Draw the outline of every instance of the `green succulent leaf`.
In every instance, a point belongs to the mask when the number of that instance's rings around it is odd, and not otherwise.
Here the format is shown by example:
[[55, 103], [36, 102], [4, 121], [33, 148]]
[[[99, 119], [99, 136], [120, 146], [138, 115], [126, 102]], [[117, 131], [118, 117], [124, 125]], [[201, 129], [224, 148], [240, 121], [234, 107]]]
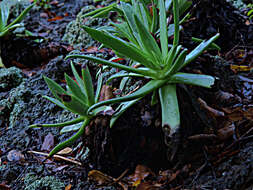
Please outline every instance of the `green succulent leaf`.
[[84, 82], [80, 77], [78, 73], [75, 68], [74, 64], [71, 62], [71, 68], [74, 76], [81, 90], [80, 94], [82, 92], [85, 96], [84, 95], [85, 99], [86, 97], [85, 102], [89, 103], [88, 102], [88, 96], [86, 88]]
[[168, 53], [168, 42], [167, 25], [167, 20], [166, 16], [165, 5], [163, 0], [159, 0], [160, 15], [159, 20], [160, 18], [160, 38], [162, 53], [163, 57], [166, 57]]
[[135, 12], [134, 14], [133, 8], [132, 6], [126, 3], [122, 2], [121, 1], [121, 6], [124, 13], [125, 18], [132, 31], [132, 32], [138, 42], [140, 39], [140, 34], [138, 34], [138, 32], [136, 24], [134, 18]]
[[[215, 49], [219, 51], [222, 49], [215, 43], [211, 43], [208, 49]], [[204, 42], [204, 40], [198, 38], [192, 37], [192, 41], [202, 43], [200, 42]]]
[[185, 62], [182, 67], [186, 66], [189, 63], [195, 59], [206, 50], [209, 46], [210, 45], [218, 38], [220, 34], [219, 33], [217, 34], [208, 40], [206, 41], [204, 41], [197, 46], [191, 53], [186, 56]]
[[166, 131], [171, 135], [176, 132], [180, 125], [180, 115], [179, 110], [177, 97], [176, 92], [176, 85], [170, 84], [159, 88], [159, 94], [162, 112], [162, 126], [164, 129]]
[[122, 38], [126, 38], [127, 39], [133, 43], [138, 46], [138, 43], [135, 38], [134, 35], [133, 35], [131, 30], [126, 22], [124, 22], [119, 24], [115, 23], [112, 23], [113, 26], [117, 29], [118, 33], [120, 33]]
[[23, 11], [21, 13], [14, 21], [7, 26], [7, 28], [8, 28], [21, 22], [27, 14], [32, 8], [35, 4], [34, 2], [33, 4], [32, 4], [29, 6]]
[[152, 63], [147, 55], [139, 49], [133, 45], [125, 41], [108, 34], [106, 34], [100, 31], [84, 26], [82, 28], [93, 38], [98, 41], [102, 43], [106, 46], [112, 49], [118, 53], [134, 60], [150, 68], [156, 68], [157, 66]]
[[156, 73], [150, 70], [144, 70], [138, 69], [131, 67], [127, 66], [117, 63], [108, 61], [100, 58], [87, 55], [70, 55], [65, 58], [65, 59], [76, 58], [80, 58], [88, 60], [93, 61], [96, 63], [105, 65], [120, 69], [130, 72], [131, 72], [144, 75], [152, 76], [156, 76]]
[[64, 109], [68, 109], [62, 102], [57, 99], [47, 96], [44, 96], [42, 97], [47, 99], [58, 106]]
[[97, 85], [95, 97], [95, 102], [96, 104], [99, 100], [102, 87], [103, 83], [103, 76], [104, 75], [100, 74], [97, 81]]
[[108, 15], [109, 12], [116, 6], [117, 6], [117, 3], [112, 3], [111, 5], [104, 7], [100, 8], [85, 14], [85, 15], [82, 16], [85, 17], [90, 17], [90, 16], [94, 18], [100, 18], [106, 16], [104, 15]]
[[0, 2], [0, 31], [2, 31], [7, 24], [7, 23], [9, 17], [10, 11], [10, 4], [8, 3], [5, 2], [7, 1], [2, 1], [4, 2]]
[[82, 136], [85, 131], [85, 127], [89, 124], [90, 120], [91, 119], [86, 119], [83, 123], [83, 124], [76, 134], [75, 133], [72, 137], [65, 141], [59, 144], [49, 153], [49, 157], [51, 157], [57, 153], [58, 152], [67, 147], [71, 145], [78, 139]]
[[174, 74], [180, 70], [185, 60], [187, 53], [187, 49], [184, 49], [179, 55], [175, 61], [176, 62], [172, 65], [173, 66], [169, 68], [169, 70], [165, 75], [168, 77], [172, 75], [173, 74]]
[[95, 98], [93, 85], [91, 76], [87, 65], [85, 65], [85, 66], [82, 70], [83, 83], [84, 83], [85, 88], [88, 100], [88, 106], [90, 106], [94, 104], [95, 102]]
[[150, 81], [138, 90], [131, 94], [123, 97], [115, 98], [100, 102], [97, 103], [93, 105], [88, 109], [88, 113], [92, 111], [94, 109], [101, 106], [106, 105], [117, 103], [125, 102], [137, 99], [137, 98], [141, 98], [148, 94], [164, 85], [167, 81], [168, 80], [152, 80]]
[[139, 101], [142, 98], [137, 98], [137, 99], [130, 101], [121, 103], [117, 108], [110, 121], [110, 127], [112, 127], [118, 118], [130, 107]]
[[111, 82], [113, 79], [124, 77], [145, 77], [142, 75], [134, 73], [120, 72], [118, 73], [116, 73], [112, 75], [107, 79], [107, 83]]
[[80, 88], [74, 80], [69, 76], [65, 73], [65, 79], [70, 90], [72, 94], [78, 98], [79, 98], [79, 100], [83, 102], [85, 104], [87, 104], [87, 99], [86, 95], [82, 92]]
[[63, 94], [62, 96], [61, 94], [61, 100], [62, 102], [68, 109], [69, 110], [74, 113], [76, 113], [82, 116], [88, 116], [87, 111], [89, 107], [77, 98], [75, 96], [71, 95], [67, 95]]
[[214, 77], [207, 75], [198, 74], [182, 73], [178, 73], [170, 77], [169, 83], [179, 83], [183, 84], [194, 85], [209, 88], [213, 85], [215, 80]]
[[[134, 17], [136, 23], [137, 29], [140, 35], [140, 40], [144, 49], [145, 53], [146, 51], [150, 58], [150, 59], [154, 60], [153, 56], [154, 57], [159, 60], [160, 63], [161, 61], [162, 55], [159, 47], [157, 43], [154, 38], [146, 28], [141, 22], [138, 18], [139, 17], [135, 16]], [[160, 69], [159, 64], [157, 64], [157, 68]], [[154, 62], [152, 63], [157, 63], [155, 62]], [[152, 67], [151, 68], [152, 70]]]
[[67, 93], [61, 86], [51, 79], [45, 76], [43, 76], [44, 79], [52, 93], [55, 97], [57, 100], [61, 101], [61, 99], [58, 94], [67, 94]]
[[70, 125], [76, 124], [81, 122], [85, 120], [85, 118], [83, 117], [79, 117], [79, 118], [69, 121], [61, 123], [53, 124], [34, 124], [29, 126], [29, 128], [34, 128], [49, 127], [64, 127]]
[[77, 131], [82, 127], [83, 123], [84, 122], [80, 123], [79, 123], [66, 126], [61, 129], [60, 134], [67, 133], [68, 132]]
[[155, 33], [157, 29], [158, 25], [158, 13], [157, 12], [156, 5], [152, 3], [152, 15], [153, 13], [151, 28], [151, 33]]

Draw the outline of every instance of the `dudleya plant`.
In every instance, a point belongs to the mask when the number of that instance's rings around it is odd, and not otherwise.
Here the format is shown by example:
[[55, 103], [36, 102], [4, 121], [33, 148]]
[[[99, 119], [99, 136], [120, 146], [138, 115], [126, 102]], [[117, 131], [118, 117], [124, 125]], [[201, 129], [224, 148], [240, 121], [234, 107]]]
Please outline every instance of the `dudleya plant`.
[[[9, 24], [8, 25], [8, 21], [10, 13], [11, 6], [13, 5], [13, 2], [8, 0], [2, 0], [4, 1], [0, 2], [0, 38], [4, 36], [9, 34], [9, 32], [17, 28], [18, 27], [22, 26], [20, 23], [24, 18], [27, 14], [32, 8], [35, 5], [33, 4], [32, 4], [29, 6], [23, 11], [22, 11], [20, 15]], [[4, 65], [2, 62], [1, 55], [1, 49], [0, 51], [0, 68], [5, 66]]]
[[10, 31], [15, 29], [16, 28], [21, 26], [20, 22], [22, 21], [27, 14], [32, 8], [34, 5], [34, 3], [29, 6], [23, 11], [22, 11], [20, 15], [9, 24], [8, 25], [8, 21], [10, 13], [10, 9], [12, 5], [12, 2], [8, 0], [3, 0], [5, 1], [0, 2], [0, 37], [2, 37], [8, 34]]
[[88, 113], [101, 106], [117, 103], [122, 103], [119, 111], [121, 112], [128, 108], [133, 102], [138, 100], [150, 93], [158, 91], [161, 106], [162, 118], [162, 126], [167, 135], [171, 135], [178, 130], [180, 123], [180, 116], [176, 91], [176, 84], [180, 83], [200, 86], [210, 88], [214, 83], [214, 78], [208, 75], [184, 73], [179, 71], [191, 62], [206, 50], [219, 36], [218, 34], [206, 41], [201, 42], [195, 49], [188, 53], [188, 50], [179, 45], [179, 11], [178, 0], [173, 0], [174, 34], [173, 44], [169, 46], [168, 39], [168, 31], [165, 4], [163, 0], [159, 0], [158, 5], [159, 9], [159, 13], [152, 15], [159, 17], [159, 24], [160, 36], [159, 34], [160, 45], [151, 34], [145, 24], [136, 14], [129, 4], [121, 2], [121, 7], [124, 14], [125, 22], [123, 30], [124, 38], [120, 38], [109, 33], [97, 30], [84, 26], [83, 27], [87, 33], [96, 40], [100, 42], [105, 46], [111, 48], [119, 56], [132, 61], [141, 65], [140, 67], [135, 68], [99, 58], [87, 55], [71, 55], [66, 57], [67, 59], [72, 58], [81, 58], [105, 65], [120, 69], [126, 71], [121, 77], [128, 76], [135, 76], [148, 78], [150, 81], [138, 90], [127, 96], [115, 98], [97, 103], [88, 108]]
[[[100, 91], [102, 86], [102, 75], [100, 75], [97, 82], [97, 86], [96, 93], [94, 93], [94, 87], [93, 89], [92, 79], [87, 65], [82, 70], [82, 79], [78, 74], [73, 64], [71, 64], [72, 71], [76, 81], [66, 74], [65, 73], [65, 78], [67, 86], [66, 85], [66, 90], [59, 85], [51, 79], [45, 76], [44, 75], [44, 79], [51, 91], [55, 98], [50, 97], [48, 96], [44, 96], [45, 98], [54, 103], [60, 107], [71, 112], [79, 115], [78, 118], [71, 121], [55, 124], [36, 124], [29, 126], [30, 128], [53, 127], [64, 127], [61, 132], [66, 132], [78, 130], [72, 137], [65, 141], [59, 144], [49, 153], [49, 157], [53, 156], [54, 154], [72, 144], [79, 138], [84, 134], [85, 128], [96, 114], [106, 109], [108, 107], [101, 107], [93, 112], [87, 112], [90, 107], [96, 103], [98, 103]], [[72, 125], [79, 124], [77, 128]]]

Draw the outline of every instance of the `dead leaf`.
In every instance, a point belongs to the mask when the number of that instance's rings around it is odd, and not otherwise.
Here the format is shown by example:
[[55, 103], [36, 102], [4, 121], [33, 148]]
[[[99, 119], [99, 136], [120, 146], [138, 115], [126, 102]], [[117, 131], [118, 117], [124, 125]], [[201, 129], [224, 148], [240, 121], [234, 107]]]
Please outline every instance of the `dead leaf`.
[[53, 169], [53, 173], [54, 172], [60, 171], [67, 167], [69, 166], [67, 165], [62, 165], [64, 166], [60, 166]]
[[200, 107], [203, 109], [209, 111], [207, 112], [216, 117], [224, 117], [225, 113], [224, 115], [224, 112], [217, 110], [209, 106], [208, 106], [206, 102], [200, 98], [198, 98], [198, 102], [200, 103]]
[[235, 65], [231, 64], [230, 67], [230, 69], [236, 73], [237, 72], [246, 72], [252, 70], [252, 67], [251, 67], [244, 65]]
[[[62, 160], [76, 164], [82, 166], [82, 164], [74, 159], [75, 158], [68, 158], [58, 155], [53, 155], [53, 159], [54, 158]], [[45, 156], [47, 156], [48, 158], [49, 154], [48, 153], [33, 151], [27, 151], [28, 153], [37, 154]]]
[[55, 16], [55, 17], [48, 19], [48, 23], [49, 22], [60, 20], [64, 18], [61, 16]]
[[107, 85], [103, 85], [101, 90], [100, 95], [99, 101], [103, 101], [108, 100], [114, 98], [114, 96], [113, 91], [111, 87]]
[[219, 139], [219, 140], [223, 141], [233, 136], [235, 128], [234, 124], [233, 123], [225, 127], [220, 129], [217, 131], [217, 135]]
[[3, 183], [1, 183], [0, 186], [0, 190], [11, 190], [10, 187]]
[[98, 185], [107, 185], [114, 182], [115, 180], [114, 178], [103, 173], [97, 170], [93, 170], [89, 172], [88, 175], [88, 180], [95, 182]]
[[72, 185], [70, 184], [68, 184], [65, 188], [65, 190], [71, 190]]
[[143, 180], [148, 176], [150, 175], [155, 176], [153, 172], [152, 173], [151, 169], [143, 165], [137, 165], [135, 170], [134, 174], [133, 174], [128, 177], [128, 181], [132, 184], [133, 187], [136, 187], [140, 185], [142, 180]]
[[68, 147], [65, 148], [57, 153], [59, 155], [64, 155], [68, 154], [72, 152], [72, 149]]
[[24, 161], [25, 160], [24, 156], [20, 151], [16, 150], [12, 150], [8, 153], [7, 158], [8, 160], [12, 162], [13, 161]]
[[49, 135], [48, 133], [44, 139], [41, 149], [42, 150], [50, 151], [54, 146], [54, 137], [51, 132], [50, 134], [49, 132]]

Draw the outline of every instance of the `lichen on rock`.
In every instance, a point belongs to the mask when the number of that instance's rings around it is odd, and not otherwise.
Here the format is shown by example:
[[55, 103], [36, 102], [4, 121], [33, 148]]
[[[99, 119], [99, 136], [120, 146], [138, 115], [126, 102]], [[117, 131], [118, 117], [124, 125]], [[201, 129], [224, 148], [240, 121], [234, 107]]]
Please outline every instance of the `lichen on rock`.
[[67, 26], [65, 31], [65, 35], [64, 35], [62, 40], [69, 43], [70, 45], [74, 46], [75, 49], [89, 47], [95, 44], [95, 41], [83, 30], [81, 26], [98, 27], [104, 25], [105, 21], [105, 19], [99, 18], [84, 17], [85, 14], [91, 11], [95, 10], [95, 7], [90, 5], [91, 6], [86, 6], [80, 11], [75, 20], [70, 22]]

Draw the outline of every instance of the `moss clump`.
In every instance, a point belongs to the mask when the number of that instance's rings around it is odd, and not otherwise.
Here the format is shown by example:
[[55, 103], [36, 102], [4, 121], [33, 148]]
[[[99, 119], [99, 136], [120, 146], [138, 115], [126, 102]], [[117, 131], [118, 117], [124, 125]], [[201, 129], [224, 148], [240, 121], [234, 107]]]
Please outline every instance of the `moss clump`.
[[25, 188], [23, 189], [28, 190], [46, 189], [55, 190], [61, 190], [65, 188], [64, 182], [63, 184], [58, 178], [52, 176], [48, 176], [41, 178], [35, 175], [30, 173], [31, 174], [27, 174], [24, 180]]
[[74, 46], [74, 48], [83, 48], [91, 46], [95, 44], [95, 41], [91, 39], [91, 38], [81, 27], [81, 26], [98, 27], [104, 25], [104, 21], [106, 20], [99, 18], [90, 18], [83, 17], [84, 15], [85, 14], [95, 9], [95, 7], [93, 6], [87, 6], [83, 8], [82, 9], [78, 14], [76, 20], [70, 22], [66, 28], [65, 33], [62, 40], [65, 41]]
[[12, 68], [2, 68], [0, 74], [0, 91], [7, 91], [14, 87], [18, 86], [23, 80], [24, 78], [21, 70], [15, 67], [10, 67]]
[[228, 2], [232, 2], [231, 3], [235, 8], [240, 9], [246, 8], [248, 6], [241, 0], [227, 0]]

